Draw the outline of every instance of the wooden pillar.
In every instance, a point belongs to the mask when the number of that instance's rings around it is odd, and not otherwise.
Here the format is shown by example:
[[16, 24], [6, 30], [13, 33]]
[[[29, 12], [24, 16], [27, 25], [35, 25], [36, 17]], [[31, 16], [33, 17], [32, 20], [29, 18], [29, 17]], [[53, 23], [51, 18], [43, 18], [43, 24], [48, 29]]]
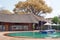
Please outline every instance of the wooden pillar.
[[9, 28], [9, 24], [7, 23], [5, 23], [5, 31], [8, 31], [9, 30], [8, 26]]
[[42, 20], [41, 23], [41, 29], [39, 30], [42, 30]]
[[29, 23], [29, 30], [33, 30], [33, 24], [31, 23]]

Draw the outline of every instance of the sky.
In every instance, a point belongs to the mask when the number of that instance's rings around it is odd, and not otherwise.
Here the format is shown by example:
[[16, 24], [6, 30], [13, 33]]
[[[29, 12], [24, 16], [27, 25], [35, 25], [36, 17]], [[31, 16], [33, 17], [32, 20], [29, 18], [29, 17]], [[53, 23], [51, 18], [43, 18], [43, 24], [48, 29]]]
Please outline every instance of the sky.
[[[48, 18], [60, 15], [60, 7], [59, 3], [60, 5], [60, 0], [45, 0], [46, 4], [48, 4], [48, 6], [51, 6], [53, 10], [50, 14], [46, 14], [46, 16], [44, 17]], [[7, 9], [11, 11], [14, 9], [16, 3], [18, 3], [20, 1], [26, 1], [24, 0], [0, 0], [0, 8], [3, 7], [1, 8]]]
[[46, 4], [47, 4], [52, 7], [53, 10], [50, 15], [49, 13], [46, 17], [50, 17], [59, 16], [60, 14], [60, 7], [59, 3], [60, 5], [60, 0], [45, 0]]

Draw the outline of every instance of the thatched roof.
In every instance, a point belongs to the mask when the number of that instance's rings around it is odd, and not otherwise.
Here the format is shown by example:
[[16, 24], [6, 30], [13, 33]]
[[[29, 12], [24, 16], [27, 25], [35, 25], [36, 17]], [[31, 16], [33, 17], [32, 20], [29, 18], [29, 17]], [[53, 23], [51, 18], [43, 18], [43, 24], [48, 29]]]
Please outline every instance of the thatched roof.
[[44, 21], [44, 18], [36, 16], [37, 15], [31, 14], [19, 14], [21, 15], [17, 14], [0, 14], [0, 22], [4, 22], [17, 23], [38, 23], [40, 21]]

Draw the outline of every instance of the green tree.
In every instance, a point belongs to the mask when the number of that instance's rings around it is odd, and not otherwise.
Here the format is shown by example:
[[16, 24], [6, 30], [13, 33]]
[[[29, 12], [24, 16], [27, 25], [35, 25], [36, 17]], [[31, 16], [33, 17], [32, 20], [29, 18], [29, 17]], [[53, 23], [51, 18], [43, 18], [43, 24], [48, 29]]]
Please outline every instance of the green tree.
[[52, 22], [56, 24], [59, 23], [60, 20], [59, 19], [56, 15], [52, 20]]
[[26, 0], [25, 2], [21, 2], [21, 1], [16, 4], [15, 7], [13, 11], [19, 13], [21, 12], [26, 13], [33, 13], [37, 15], [41, 13], [39, 12], [46, 13], [50, 13], [52, 10], [52, 8], [47, 5], [44, 0]]
[[60, 15], [58, 16], [59, 20], [59, 25], [60, 23]]

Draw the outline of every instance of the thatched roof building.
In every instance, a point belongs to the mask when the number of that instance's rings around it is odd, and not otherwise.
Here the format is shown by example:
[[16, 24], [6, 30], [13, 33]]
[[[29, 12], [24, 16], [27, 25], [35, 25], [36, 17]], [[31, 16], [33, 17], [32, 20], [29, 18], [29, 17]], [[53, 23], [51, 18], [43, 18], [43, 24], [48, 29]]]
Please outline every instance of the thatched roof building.
[[0, 28], [1, 26], [0, 30], [10, 31], [8, 30], [12, 31], [21, 30], [33, 30], [33, 24], [38, 23], [40, 22], [38, 21], [44, 21], [44, 18], [42, 17], [37, 16], [33, 14], [19, 14], [21, 15], [17, 14], [0, 14]]

